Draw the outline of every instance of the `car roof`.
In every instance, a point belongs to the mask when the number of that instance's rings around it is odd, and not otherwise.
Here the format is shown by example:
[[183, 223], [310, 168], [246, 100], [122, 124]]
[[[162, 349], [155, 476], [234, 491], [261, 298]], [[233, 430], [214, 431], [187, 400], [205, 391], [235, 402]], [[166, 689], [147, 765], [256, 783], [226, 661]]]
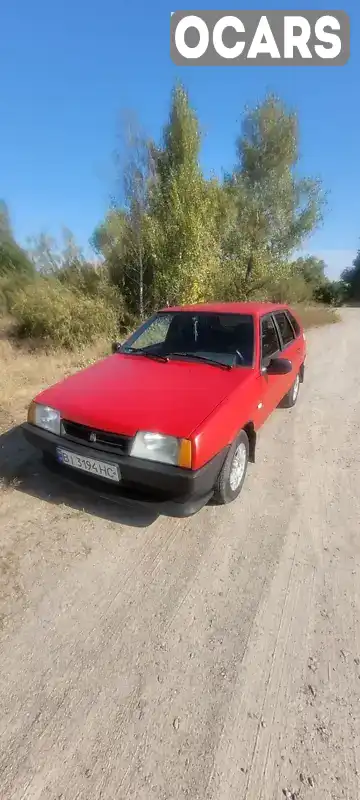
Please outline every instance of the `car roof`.
[[288, 309], [288, 305], [262, 302], [227, 302], [222, 303], [205, 303], [181, 306], [167, 307], [160, 310], [163, 312], [203, 312], [214, 313], [243, 314], [247, 314], [258, 317], [264, 314], [280, 310]]

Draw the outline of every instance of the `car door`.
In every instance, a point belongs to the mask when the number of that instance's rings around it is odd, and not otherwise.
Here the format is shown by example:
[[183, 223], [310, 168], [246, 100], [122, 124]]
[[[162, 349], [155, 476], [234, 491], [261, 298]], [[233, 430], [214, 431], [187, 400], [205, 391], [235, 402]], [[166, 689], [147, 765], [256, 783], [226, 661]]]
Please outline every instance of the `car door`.
[[286, 309], [286, 315], [290, 322], [293, 329], [297, 346], [296, 349], [296, 354], [299, 360], [300, 364], [300, 370], [304, 366], [306, 358], [306, 340], [304, 332], [302, 327], [299, 323], [299, 321], [293, 314], [290, 309]]
[[272, 358], [279, 356], [281, 353], [281, 345], [278, 330], [273, 318], [272, 314], [267, 314], [260, 318], [260, 353], [259, 400], [257, 410], [257, 424], [261, 426], [281, 400], [282, 384], [283, 375], [269, 375], [265, 372], [262, 372], [269, 364]]
[[279, 332], [283, 356], [291, 361], [293, 367], [292, 371], [288, 375], [284, 376], [285, 380], [284, 382], [286, 387], [284, 394], [289, 390], [294, 382], [297, 375], [299, 373], [303, 357], [303, 349], [300, 337], [297, 337], [286, 310], [281, 310], [274, 312], [274, 318]]

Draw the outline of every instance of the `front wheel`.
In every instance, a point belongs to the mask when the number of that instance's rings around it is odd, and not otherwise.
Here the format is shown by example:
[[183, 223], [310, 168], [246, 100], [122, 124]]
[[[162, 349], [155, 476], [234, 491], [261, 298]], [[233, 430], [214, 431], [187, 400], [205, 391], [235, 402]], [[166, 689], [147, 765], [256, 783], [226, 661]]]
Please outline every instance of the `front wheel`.
[[218, 505], [228, 504], [237, 498], [241, 491], [245, 480], [249, 457], [249, 440], [245, 431], [241, 431], [236, 439], [231, 446], [217, 480], [214, 493], [214, 500]]

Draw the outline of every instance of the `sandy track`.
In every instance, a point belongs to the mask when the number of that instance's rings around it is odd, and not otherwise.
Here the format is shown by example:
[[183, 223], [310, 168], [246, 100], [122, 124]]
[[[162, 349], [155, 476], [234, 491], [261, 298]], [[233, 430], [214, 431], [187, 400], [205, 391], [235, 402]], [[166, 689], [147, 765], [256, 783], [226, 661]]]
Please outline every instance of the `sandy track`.
[[360, 798], [360, 347], [360, 310], [345, 310], [342, 323], [311, 332], [306, 380], [294, 410], [277, 410], [260, 434], [256, 466], [251, 466], [240, 501], [226, 508], [207, 507], [190, 520], [150, 519], [126, 507], [120, 510], [89, 501], [44, 474], [25, 449], [19, 453], [16, 431], [4, 441], [4, 453], [12, 450], [20, 464], [21, 486], [0, 493], [0, 572], [0, 800], [182, 800], [273, 800], [286, 797], [331, 800]]

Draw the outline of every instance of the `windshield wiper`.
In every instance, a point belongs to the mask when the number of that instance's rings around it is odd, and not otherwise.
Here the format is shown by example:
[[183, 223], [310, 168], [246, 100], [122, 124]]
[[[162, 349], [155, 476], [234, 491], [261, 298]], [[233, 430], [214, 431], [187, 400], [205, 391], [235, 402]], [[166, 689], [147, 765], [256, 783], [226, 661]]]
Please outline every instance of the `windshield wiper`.
[[174, 357], [178, 358], [179, 357], [189, 358], [202, 361], [204, 363], [221, 368], [222, 369], [231, 370], [233, 365], [225, 364], [214, 359], [209, 358], [196, 354], [185, 352], [172, 352], [168, 354], [170, 358]]
[[120, 351], [117, 351], [124, 354], [139, 355], [150, 358], [154, 360], [160, 361], [165, 363], [169, 361], [169, 357], [158, 354], [153, 353], [144, 350], [140, 348], [135, 348], [127, 347]]

